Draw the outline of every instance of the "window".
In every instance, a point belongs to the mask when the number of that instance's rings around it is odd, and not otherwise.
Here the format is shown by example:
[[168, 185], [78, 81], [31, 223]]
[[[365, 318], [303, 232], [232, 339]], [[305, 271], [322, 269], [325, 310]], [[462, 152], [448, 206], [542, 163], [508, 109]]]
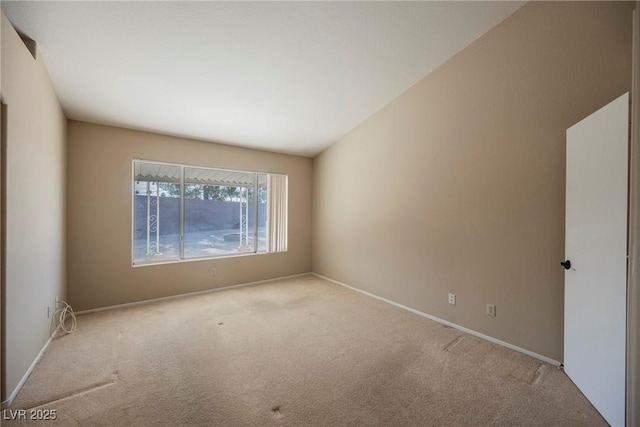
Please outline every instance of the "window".
[[135, 160], [133, 166], [133, 265], [218, 257], [252, 253], [280, 252], [287, 250], [287, 175], [237, 171]]

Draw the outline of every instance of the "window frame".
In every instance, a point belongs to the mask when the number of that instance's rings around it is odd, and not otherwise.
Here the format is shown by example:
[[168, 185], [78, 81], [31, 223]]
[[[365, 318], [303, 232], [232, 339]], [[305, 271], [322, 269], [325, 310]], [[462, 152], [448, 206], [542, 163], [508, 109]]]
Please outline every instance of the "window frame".
[[[131, 267], [139, 267], [218, 259], [223, 258], [240, 257], [269, 254], [288, 251], [287, 249], [275, 251], [271, 250], [269, 231], [270, 227], [271, 206], [270, 193], [270, 176], [277, 175], [286, 177], [287, 187], [287, 201], [288, 199], [288, 174], [271, 172], [243, 170], [161, 161], [137, 158], [133, 158], [131, 162], [131, 233], [130, 237], [131, 249]], [[254, 174], [254, 199], [253, 206], [247, 208], [253, 210], [253, 250], [249, 252], [242, 252], [190, 258], [185, 258], [184, 248], [185, 238], [185, 168], [192, 168], [225, 172], [250, 174]], [[179, 219], [180, 223], [179, 250], [178, 258], [159, 261], [153, 261], [135, 262], [135, 236], [136, 194], [135, 190], [136, 182], [136, 163], [145, 163], [180, 167], [180, 188]], [[260, 184], [259, 175], [266, 176], [267, 196], [265, 214], [266, 247], [264, 251], [259, 251], [258, 234], [258, 188]]]

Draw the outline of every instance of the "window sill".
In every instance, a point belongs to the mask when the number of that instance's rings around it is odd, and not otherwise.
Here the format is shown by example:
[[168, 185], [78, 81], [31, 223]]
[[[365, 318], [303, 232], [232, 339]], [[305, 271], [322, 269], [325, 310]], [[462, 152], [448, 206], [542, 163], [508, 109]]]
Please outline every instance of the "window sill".
[[213, 257], [192, 258], [158, 262], [132, 263], [131, 266], [135, 268], [140, 267], [144, 267], [160, 265], [173, 264], [177, 264], [200, 261], [213, 261], [221, 259], [235, 258], [242, 257], [258, 256], [282, 253], [287, 251], [280, 251], [278, 252], [273, 252], [243, 253], [224, 255]]

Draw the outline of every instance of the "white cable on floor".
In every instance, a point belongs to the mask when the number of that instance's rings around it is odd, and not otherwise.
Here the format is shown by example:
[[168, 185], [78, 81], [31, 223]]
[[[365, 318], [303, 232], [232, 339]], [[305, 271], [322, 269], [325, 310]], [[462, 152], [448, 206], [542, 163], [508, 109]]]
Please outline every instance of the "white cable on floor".
[[[58, 327], [67, 334], [73, 333], [76, 329], [77, 324], [76, 317], [71, 307], [67, 302], [63, 301], [58, 301], [58, 305], [62, 305], [62, 308], [57, 308], [53, 315], [52, 321], [58, 320]], [[69, 328], [67, 328], [66, 324], [69, 317], [71, 319], [71, 323]]]

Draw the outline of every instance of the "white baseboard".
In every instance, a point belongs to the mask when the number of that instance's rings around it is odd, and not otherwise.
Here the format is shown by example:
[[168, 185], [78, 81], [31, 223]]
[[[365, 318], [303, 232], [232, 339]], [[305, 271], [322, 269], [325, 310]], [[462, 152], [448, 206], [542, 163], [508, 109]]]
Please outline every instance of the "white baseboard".
[[59, 325], [49, 337], [40, 351], [19, 382], [7, 399], [0, 403], [0, 408], [5, 409], [9, 407], [13, 402], [15, 398], [31, 374], [33, 370], [46, 351], [51, 342], [53, 338], [59, 330]]
[[75, 312], [76, 315], [81, 315], [104, 311], [106, 311], [147, 304], [157, 302], [205, 294], [215, 292], [227, 290], [271, 282], [298, 277], [313, 274], [310, 272], [270, 279], [239, 284], [193, 292], [145, 300], [102, 307]]
[[555, 366], [560, 366], [561, 362], [508, 343], [495, 338], [467, 328], [414, 309], [363, 290], [351, 286], [321, 275], [314, 272], [313, 275], [333, 283], [365, 295], [390, 304], [417, 315], [427, 318], [469, 334], [527, 355]]

